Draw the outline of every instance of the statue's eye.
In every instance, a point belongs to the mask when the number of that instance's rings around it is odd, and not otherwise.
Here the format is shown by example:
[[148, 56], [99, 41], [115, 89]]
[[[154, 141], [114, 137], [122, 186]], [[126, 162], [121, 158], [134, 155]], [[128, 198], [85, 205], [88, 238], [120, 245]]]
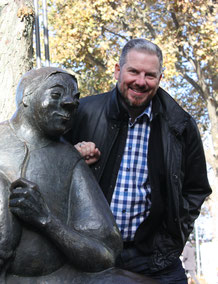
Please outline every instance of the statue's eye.
[[55, 99], [59, 99], [61, 95], [59, 92], [53, 92], [51, 95], [52, 98]]

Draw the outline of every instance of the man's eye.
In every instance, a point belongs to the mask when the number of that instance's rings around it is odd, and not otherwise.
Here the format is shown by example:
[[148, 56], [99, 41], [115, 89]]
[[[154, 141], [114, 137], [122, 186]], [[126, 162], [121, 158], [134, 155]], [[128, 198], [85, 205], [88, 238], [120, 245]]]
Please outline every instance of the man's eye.
[[156, 78], [156, 75], [154, 74], [147, 74], [146, 77], [150, 79]]
[[53, 99], [59, 99], [61, 95], [60, 93], [52, 93], [51, 96]]

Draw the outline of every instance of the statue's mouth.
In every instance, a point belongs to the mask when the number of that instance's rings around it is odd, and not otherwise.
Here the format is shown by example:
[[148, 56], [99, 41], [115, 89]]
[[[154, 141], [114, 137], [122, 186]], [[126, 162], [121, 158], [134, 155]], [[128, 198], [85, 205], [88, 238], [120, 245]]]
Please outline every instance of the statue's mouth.
[[71, 114], [65, 114], [57, 113], [58, 116], [65, 120], [70, 120], [71, 118]]

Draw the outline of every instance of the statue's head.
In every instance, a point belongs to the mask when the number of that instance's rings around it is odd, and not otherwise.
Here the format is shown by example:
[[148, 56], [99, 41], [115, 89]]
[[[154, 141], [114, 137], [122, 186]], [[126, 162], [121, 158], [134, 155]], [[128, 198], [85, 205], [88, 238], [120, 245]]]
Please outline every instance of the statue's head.
[[23, 112], [23, 117], [28, 120], [29, 123], [39, 131], [41, 131], [50, 136], [60, 136], [70, 128], [72, 124], [73, 115], [78, 106], [79, 95], [77, 82], [75, 77], [69, 73], [61, 69], [52, 67], [45, 67], [38, 69], [34, 69], [26, 73], [21, 79], [18, 85], [16, 93], [17, 112]]

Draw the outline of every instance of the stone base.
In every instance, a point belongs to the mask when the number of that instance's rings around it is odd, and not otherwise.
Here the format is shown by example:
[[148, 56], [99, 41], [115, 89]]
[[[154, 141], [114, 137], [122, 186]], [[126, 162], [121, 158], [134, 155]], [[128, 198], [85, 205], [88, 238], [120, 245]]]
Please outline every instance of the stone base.
[[91, 273], [81, 272], [73, 269], [69, 266], [65, 266], [60, 269], [48, 275], [37, 277], [21, 277], [12, 275], [8, 275], [5, 283], [10, 284], [137, 284], [135, 283], [142, 284], [155, 284], [159, 283], [154, 280], [144, 276], [124, 270], [116, 268], [109, 269], [99, 272], [95, 273]]

